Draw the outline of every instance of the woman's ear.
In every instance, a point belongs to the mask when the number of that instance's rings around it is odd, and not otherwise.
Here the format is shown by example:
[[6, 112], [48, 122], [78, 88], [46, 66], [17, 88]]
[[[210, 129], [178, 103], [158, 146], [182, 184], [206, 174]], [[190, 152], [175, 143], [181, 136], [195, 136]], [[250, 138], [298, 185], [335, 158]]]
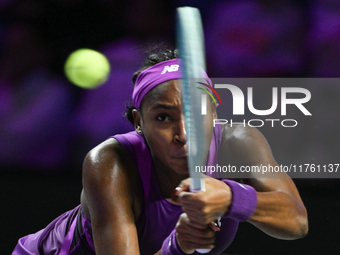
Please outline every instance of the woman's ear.
[[134, 121], [134, 126], [135, 130], [138, 134], [142, 135], [142, 122], [141, 115], [139, 111], [135, 109], [132, 110], [132, 114]]

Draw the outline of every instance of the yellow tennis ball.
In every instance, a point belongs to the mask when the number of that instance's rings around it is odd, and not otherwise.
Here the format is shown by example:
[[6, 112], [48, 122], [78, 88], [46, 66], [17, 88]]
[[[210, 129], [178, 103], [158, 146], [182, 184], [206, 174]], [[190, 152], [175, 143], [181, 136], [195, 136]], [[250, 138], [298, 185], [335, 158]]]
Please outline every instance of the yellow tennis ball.
[[92, 89], [96, 88], [102, 84], [107, 80], [110, 70], [110, 66], [109, 62], [106, 57], [102, 54], [96, 51], [89, 49], [78, 49], [69, 55], [66, 61], [64, 69], [66, 75], [70, 82], [80, 87], [88, 89]]

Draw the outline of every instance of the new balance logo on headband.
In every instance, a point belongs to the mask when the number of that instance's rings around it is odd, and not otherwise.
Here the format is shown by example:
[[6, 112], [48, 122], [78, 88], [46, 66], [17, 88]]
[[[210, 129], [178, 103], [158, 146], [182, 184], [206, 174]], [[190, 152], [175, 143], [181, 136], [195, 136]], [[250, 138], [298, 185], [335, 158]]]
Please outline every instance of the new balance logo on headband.
[[169, 66], [165, 66], [162, 72], [160, 73], [163, 74], [167, 72], [171, 72], [178, 71], [179, 67], [179, 65], [171, 65]]

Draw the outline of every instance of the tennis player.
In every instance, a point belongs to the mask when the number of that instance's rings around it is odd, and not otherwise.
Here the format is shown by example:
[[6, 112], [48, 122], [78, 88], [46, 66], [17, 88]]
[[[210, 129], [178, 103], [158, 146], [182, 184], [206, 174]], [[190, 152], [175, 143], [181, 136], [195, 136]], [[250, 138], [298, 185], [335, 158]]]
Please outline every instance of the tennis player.
[[[12, 255], [35, 254], [58, 254], [62, 255], [107, 254], [141, 254], [145, 255], [160, 254], [198, 254], [196, 249], [205, 248], [213, 249], [208, 254], [221, 254], [231, 243], [237, 231], [239, 222], [248, 221], [267, 234], [280, 239], [296, 239], [305, 236], [308, 230], [308, 222], [306, 209], [292, 180], [283, 173], [278, 173], [276, 178], [248, 178], [244, 180], [218, 179], [208, 177], [204, 179], [206, 190], [196, 193], [190, 193], [187, 162], [186, 134], [181, 106], [180, 81], [181, 77], [181, 64], [176, 50], [164, 50], [148, 57], [141, 69], [134, 74], [133, 107], [129, 107], [127, 118], [134, 123], [135, 131], [111, 137], [90, 151], [85, 158], [83, 166], [83, 186], [80, 205], [58, 217], [44, 229], [20, 239]], [[219, 125], [213, 128], [213, 119], [218, 117], [213, 102], [208, 110], [206, 124], [208, 148], [200, 148], [208, 151], [207, 165], [269, 165], [277, 166], [265, 139], [258, 130], [251, 127]], [[221, 225], [217, 225], [215, 220], [221, 216]]]

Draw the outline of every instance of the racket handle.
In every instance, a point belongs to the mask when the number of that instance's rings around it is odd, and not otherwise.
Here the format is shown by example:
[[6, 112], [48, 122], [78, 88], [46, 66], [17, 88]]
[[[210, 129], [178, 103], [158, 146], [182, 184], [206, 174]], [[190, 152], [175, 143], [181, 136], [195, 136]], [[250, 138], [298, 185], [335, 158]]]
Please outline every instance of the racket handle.
[[202, 178], [193, 177], [192, 179], [191, 177], [190, 190], [191, 192], [195, 193], [201, 191], [205, 191], [205, 184]]
[[203, 254], [207, 253], [211, 251], [211, 249], [197, 249], [196, 251], [199, 253]]
[[[211, 250], [212, 249], [196, 249], [197, 252], [201, 254], [209, 253]], [[217, 224], [216, 224], [219, 228], [221, 225], [221, 217], [219, 217], [216, 221]], [[212, 226], [210, 226], [212, 229], [216, 231]], [[217, 231], [221, 231], [219, 230], [217, 230]], [[212, 222], [211, 224], [213, 224]]]

